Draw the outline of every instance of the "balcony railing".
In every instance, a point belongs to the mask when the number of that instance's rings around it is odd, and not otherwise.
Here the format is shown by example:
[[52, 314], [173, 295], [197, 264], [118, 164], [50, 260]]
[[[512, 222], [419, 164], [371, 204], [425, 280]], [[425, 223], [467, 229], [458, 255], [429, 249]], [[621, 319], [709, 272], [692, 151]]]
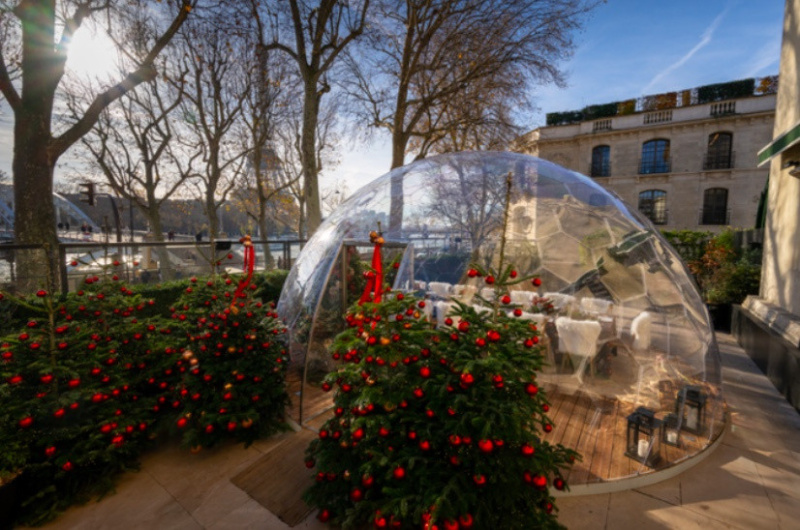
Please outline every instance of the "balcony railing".
[[593, 132], [597, 132], [608, 131], [612, 130], [612, 120], [610, 118], [606, 119], [596, 120], [593, 124]]
[[703, 166], [703, 170], [715, 170], [730, 169], [734, 168], [734, 152], [721, 154], [717, 153], [707, 153], [704, 155]]
[[648, 174], [669, 173], [671, 170], [671, 158], [663, 159], [658, 160], [650, 159], [640, 159], [639, 166], [639, 174]]
[[644, 124], [650, 124], [668, 122], [672, 121], [672, 110], [661, 110], [659, 111], [652, 112], [645, 114], [644, 119]]
[[730, 222], [730, 211], [728, 208], [720, 207], [703, 207], [700, 213], [699, 225], [728, 225]]
[[607, 177], [611, 175], [610, 166], [610, 160], [604, 160], [599, 162], [593, 162], [590, 166], [590, 177]]
[[713, 103], [710, 108], [710, 116], [722, 116], [726, 115], [735, 114], [736, 110], [736, 101], [722, 101], [724, 102]]

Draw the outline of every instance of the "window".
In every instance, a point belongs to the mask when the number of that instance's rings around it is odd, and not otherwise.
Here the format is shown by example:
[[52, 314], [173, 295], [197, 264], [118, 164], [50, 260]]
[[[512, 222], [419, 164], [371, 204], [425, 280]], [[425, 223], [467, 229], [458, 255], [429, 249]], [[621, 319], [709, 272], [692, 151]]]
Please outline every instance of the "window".
[[670, 144], [669, 140], [663, 139], [654, 139], [643, 144], [640, 170], [640, 174], [666, 173], [670, 171]]
[[704, 196], [701, 225], [724, 225], [728, 223], [728, 215], [727, 206], [728, 190], [724, 188], [711, 188], [704, 191]]
[[662, 190], [647, 190], [639, 193], [639, 211], [645, 216], [654, 224], [667, 224], [666, 192]]
[[592, 153], [592, 160], [590, 173], [592, 177], [605, 177], [610, 176], [610, 147], [607, 145], [601, 145], [593, 148]]
[[732, 134], [724, 132], [717, 132], [710, 135], [708, 141], [708, 146], [703, 169], [707, 170], [728, 169], [733, 167], [732, 146]]

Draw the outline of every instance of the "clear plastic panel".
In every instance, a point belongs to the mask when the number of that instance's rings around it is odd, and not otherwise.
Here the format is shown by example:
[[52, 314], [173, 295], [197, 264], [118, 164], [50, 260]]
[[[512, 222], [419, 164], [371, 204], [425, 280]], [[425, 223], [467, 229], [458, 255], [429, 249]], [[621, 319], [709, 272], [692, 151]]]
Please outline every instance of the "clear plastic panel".
[[[539, 378], [558, 399], [572, 395], [575, 411], [584, 399], [590, 412], [569, 424], [587, 424], [578, 440], [608, 439], [610, 429], [618, 429], [637, 407], [648, 407], [659, 418], [684, 412], [678, 401], [683, 387], [700, 388], [707, 423], [702, 433], [682, 434], [677, 449], [666, 450], [659, 467], [692, 456], [716, 438], [723, 426], [719, 354], [706, 310], [690, 274], [675, 251], [639, 213], [587, 177], [534, 157], [510, 153], [459, 153], [422, 160], [390, 172], [357, 192], [327, 219], [306, 246], [288, 278], [277, 309], [288, 325], [293, 363], [309, 368], [309, 385], [333, 366], [325, 348], [342, 322], [349, 298], [345, 288], [359, 290], [357, 272], [341, 258], [343, 249], [350, 248], [352, 263], [369, 264], [371, 248], [367, 245], [348, 246], [348, 241], [369, 241], [369, 232], [381, 225], [386, 243], [384, 266], [391, 269], [395, 288], [430, 298], [431, 305], [454, 298], [477, 306], [482, 284], [465, 274], [471, 263], [499, 264], [505, 206], [505, 179], [511, 174], [513, 184], [508, 203], [508, 222], [505, 235], [505, 263], [513, 263], [520, 275], [536, 274], [542, 281], [539, 289], [527, 282], [517, 285], [511, 305], [525, 311], [522, 318], [543, 319], [543, 344], [549, 364]], [[605, 477], [592, 475], [599, 480], [618, 478], [642, 465], [612, 465]]]

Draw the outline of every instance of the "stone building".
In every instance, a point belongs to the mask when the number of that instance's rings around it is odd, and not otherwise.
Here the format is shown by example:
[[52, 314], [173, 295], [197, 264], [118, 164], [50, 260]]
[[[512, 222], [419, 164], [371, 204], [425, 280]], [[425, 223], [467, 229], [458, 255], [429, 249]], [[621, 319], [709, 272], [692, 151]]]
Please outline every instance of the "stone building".
[[767, 182], [768, 169], [758, 167], [757, 153], [771, 138], [775, 119], [777, 76], [757, 79], [748, 79], [600, 105], [592, 105], [580, 111], [547, 114], [547, 126], [537, 128], [518, 139], [513, 149], [540, 157], [592, 177], [641, 212], [661, 229], [691, 229], [717, 231], [725, 226], [748, 228], [755, 226], [759, 200]]

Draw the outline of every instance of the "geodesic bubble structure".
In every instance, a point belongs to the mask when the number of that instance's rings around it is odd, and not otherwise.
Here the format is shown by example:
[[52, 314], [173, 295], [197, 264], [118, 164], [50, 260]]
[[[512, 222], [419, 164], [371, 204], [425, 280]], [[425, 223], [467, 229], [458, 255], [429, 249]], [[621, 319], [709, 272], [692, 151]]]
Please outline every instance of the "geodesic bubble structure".
[[[537, 275], [541, 285], [525, 282], [515, 286], [502, 310], [515, 310], [539, 329], [547, 367], [538, 377], [549, 393], [555, 425], [553, 440], [577, 449], [585, 459], [573, 469], [572, 484], [603, 482], [662, 469], [687, 460], [705, 450], [722, 432], [724, 420], [719, 352], [704, 303], [679, 256], [643, 216], [589, 178], [535, 157], [511, 153], [459, 153], [422, 160], [395, 170], [359, 190], [323, 223], [299, 256], [288, 277], [277, 310], [287, 324], [291, 358], [305, 384], [300, 391], [300, 421], [310, 423], [325, 410], [315, 392], [315, 382], [337, 366], [326, 351], [334, 336], [345, 327], [345, 309], [360, 297], [372, 250], [368, 232], [381, 229], [385, 238], [384, 259], [388, 280], [394, 290], [409, 291], [428, 300], [427, 314], [432, 326], [441, 326], [452, 300], [483, 306], [494, 295], [480, 278], [468, 278], [470, 264], [498, 265], [502, 246], [504, 263], [513, 263], [520, 276]], [[508, 195], [505, 182], [510, 174], [512, 185]]]

